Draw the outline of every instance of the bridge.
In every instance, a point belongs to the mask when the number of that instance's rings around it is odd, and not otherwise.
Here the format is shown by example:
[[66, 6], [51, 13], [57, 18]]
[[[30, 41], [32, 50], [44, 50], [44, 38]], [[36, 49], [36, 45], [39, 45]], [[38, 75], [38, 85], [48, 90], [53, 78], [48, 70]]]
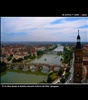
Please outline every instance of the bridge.
[[27, 71], [32, 69], [32, 66], [36, 67], [34, 69], [34, 70], [38, 71], [36, 70], [40, 70], [44, 67], [42, 66], [47, 66], [48, 67], [50, 72], [52, 72], [53, 71], [55, 67], [61, 68], [65, 69], [63, 68], [67, 68], [67, 66], [63, 65], [63, 66], [55, 64], [41, 63], [32, 63], [26, 64], [22, 63], [18, 64], [12, 63], [8, 63], [7, 65], [9, 69], [12, 68], [15, 70], [20, 69], [24, 70], [22, 71]]

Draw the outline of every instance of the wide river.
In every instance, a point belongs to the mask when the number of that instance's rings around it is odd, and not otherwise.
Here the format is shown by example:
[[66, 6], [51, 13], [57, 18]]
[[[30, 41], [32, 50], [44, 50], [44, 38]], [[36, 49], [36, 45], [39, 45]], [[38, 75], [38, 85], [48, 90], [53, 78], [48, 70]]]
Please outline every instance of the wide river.
[[[1, 79], [1, 83], [39, 83], [43, 81], [47, 81], [49, 70], [50, 69], [46, 66], [43, 66], [43, 69], [40, 71], [33, 72], [29, 71], [25, 71], [25, 72], [20, 69], [16, 70], [10, 69], [7, 70], [2, 73], [0, 79], [1, 77], [0, 81]], [[61, 58], [62, 57], [55, 55], [57, 54], [52, 53], [48, 53], [46, 55], [45, 53], [42, 57], [38, 58], [35, 58], [37, 59], [30, 61], [33, 63], [41, 63], [56, 64], [61, 64], [60, 60]], [[54, 70], [57, 71], [60, 69], [57, 67], [55, 67]]]

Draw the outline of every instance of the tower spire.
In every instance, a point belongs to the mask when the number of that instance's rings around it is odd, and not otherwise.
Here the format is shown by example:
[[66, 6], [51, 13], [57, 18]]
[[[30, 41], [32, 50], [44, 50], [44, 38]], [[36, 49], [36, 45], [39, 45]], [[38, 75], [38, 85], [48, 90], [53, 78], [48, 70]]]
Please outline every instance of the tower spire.
[[77, 39], [76, 48], [81, 48], [80, 38], [79, 34], [79, 30], [78, 29], [78, 34]]
[[78, 29], [78, 34], [77, 39], [79, 39], [80, 41], [79, 31]]
[[83, 62], [82, 63], [83, 56], [83, 52], [81, 46], [80, 40], [79, 29], [78, 31], [77, 35], [78, 33], [76, 46], [74, 52], [75, 57], [74, 55], [74, 67], [73, 80], [74, 83], [81, 83], [82, 77], [82, 68], [83, 64], [82, 66]]

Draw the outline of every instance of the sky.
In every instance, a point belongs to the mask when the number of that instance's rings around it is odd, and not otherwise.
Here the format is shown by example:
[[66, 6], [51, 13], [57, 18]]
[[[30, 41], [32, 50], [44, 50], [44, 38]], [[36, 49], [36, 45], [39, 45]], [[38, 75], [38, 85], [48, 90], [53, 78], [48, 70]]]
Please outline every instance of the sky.
[[78, 31], [79, 29], [79, 34], [81, 38], [81, 41], [84, 42], [88, 42], [88, 17], [1, 17], [1, 40], [2, 42], [7, 41], [14, 41], [12, 42], [19, 41], [57, 41], [66, 42], [64, 41], [69, 42], [76, 42], [77, 40]]

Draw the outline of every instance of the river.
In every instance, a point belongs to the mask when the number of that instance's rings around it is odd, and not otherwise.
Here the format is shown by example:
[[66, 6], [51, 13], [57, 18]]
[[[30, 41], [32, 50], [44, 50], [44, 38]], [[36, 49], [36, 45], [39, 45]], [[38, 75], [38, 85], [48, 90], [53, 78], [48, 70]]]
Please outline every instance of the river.
[[[43, 70], [42, 68], [41, 71], [32, 72], [28, 71], [25, 72], [19, 69], [15, 71], [16, 70], [10, 69], [9, 69], [5, 71], [2, 73], [0, 79], [1, 77], [1, 83], [39, 83], [43, 81], [47, 81], [49, 70], [50, 69], [46, 66], [43, 66]], [[61, 57], [56, 55], [57, 54], [53, 54], [49, 52], [50, 53], [45, 54], [39, 58], [35, 58], [37, 59], [30, 61], [33, 63], [41, 63], [56, 64], [60, 64], [61, 66], [60, 58], [61, 60]], [[60, 69], [57, 67], [55, 67], [54, 70], [57, 71]]]

